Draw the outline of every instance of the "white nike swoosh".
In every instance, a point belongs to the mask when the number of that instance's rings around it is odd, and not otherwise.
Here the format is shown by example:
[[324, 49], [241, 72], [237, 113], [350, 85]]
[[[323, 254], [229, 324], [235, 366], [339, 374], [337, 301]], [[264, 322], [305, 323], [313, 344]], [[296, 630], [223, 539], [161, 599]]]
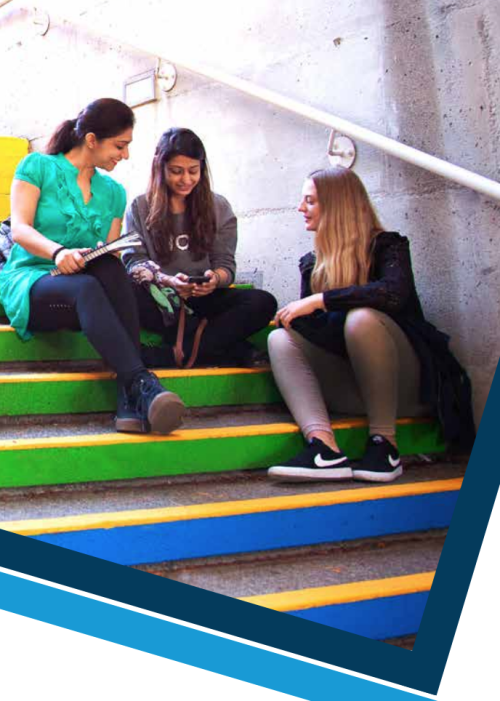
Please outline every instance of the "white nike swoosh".
[[392, 467], [396, 467], [399, 466], [400, 462], [400, 460], [399, 458], [394, 460], [391, 455], [390, 457], [389, 455], [389, 462]]
[[342, 457], [338, 459], [332, 460], [323, 460], [320, 454], [317, 454], [314, 459], [315, 466], [322, 468], [326, 467], [330, 467], [346, 462], [346, 458]]

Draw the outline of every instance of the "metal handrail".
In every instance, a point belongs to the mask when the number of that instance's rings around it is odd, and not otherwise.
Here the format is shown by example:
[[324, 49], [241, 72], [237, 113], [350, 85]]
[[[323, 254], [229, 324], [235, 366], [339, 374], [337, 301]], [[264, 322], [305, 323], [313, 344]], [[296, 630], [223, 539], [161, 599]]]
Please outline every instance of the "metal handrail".
[[377, 133], [319, 109], [309, 106], [271, 90], [254, 84], [249, 81], [225, 73], [217, 69], [201, 65], [180, 57], [171, 57], [167, 59], [188, 70], [229, 86], [265, 102], [285, 109], [295, 114], [302, 116], [376, 148], [388, 154], [477, 191], [500, 201], [500, 183], [448, 162], [390, 138]]
[[[152, 37], [148, 37], [145, 46], [136, 40], [132, 42], [108, 33], [97, 32], [91, 25], [86, 23], [80, 14], [77, 22], [74, 17], [60, 18], [71, 23], [83, 26], [90, 33], [119, 42], [143, 53], [161, 57], [189, 71], [224, 84], [250, 96], [321, 124], [367, 144], [388, 154], [500, 201], [500, 183], [385, 136], [379, 134], [322, 110], [307, 105], [269, 89], [257, 85], [245, 79], [226, 73], [215, 68], [194, 62], [181, 55], [162, 56], [163, 48], [157, 52], [153, 52]], [[37, 2], [37, 7], [43, 6], [43, 0]], [[6, 0], [5, 4], [12, 0]]]

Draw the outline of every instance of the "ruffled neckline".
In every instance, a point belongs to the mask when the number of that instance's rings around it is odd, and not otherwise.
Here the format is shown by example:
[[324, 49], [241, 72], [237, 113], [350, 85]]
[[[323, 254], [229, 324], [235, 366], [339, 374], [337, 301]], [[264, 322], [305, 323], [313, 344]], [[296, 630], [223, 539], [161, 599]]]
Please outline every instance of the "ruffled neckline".
[[82, 191], [77, 182], [77, 178], [79, 174], [79, 169], [73, 164], [72, 164], [64, 153], [58, 153], [56, 158], [60, 164], [75, 176], [75, 183], [76, 191], [80, 194], [81, 202], [84, 207], [88, 207], [94, 198], [95, 196], [94, 185], [95, 181], [99, 176], [97, 169], [94, 169], [94, 172], [90, 180], [90, 188], [91, 196], [87, 203], [85, 202]]
[[59, 153], [54, 157], [58, 166], [57, 173], [57, 192], [60, 209], [67, 217], [67, 233], [71, 239], [77, 240], [82, 231], [90, 230], [96, 239], [101, 238], [102, 224], [102, 214], [97, 206], [96, 197], [96, 192], [94, 188], [96, 181], [100, 176], [97, 171], [93, 175], [90, 182], [91, 188], [91, 197], [86, 204], [82, 192], [77, 182], [78, 168], [71, 163], [63, 153]]

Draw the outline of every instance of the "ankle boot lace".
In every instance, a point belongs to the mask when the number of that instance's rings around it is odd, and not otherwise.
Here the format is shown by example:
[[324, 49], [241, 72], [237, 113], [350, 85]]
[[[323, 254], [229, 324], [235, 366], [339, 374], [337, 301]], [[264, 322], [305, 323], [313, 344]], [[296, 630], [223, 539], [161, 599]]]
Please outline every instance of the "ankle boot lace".
[[133, 381], [129, 391], [129, 395], [131, 399], [135, 404], [136, 411], [142, 418], [147, 419], [149, 408], [152, 402], [157, 395], [165, 391], [156, 376], [146, 370], [142, 370]]

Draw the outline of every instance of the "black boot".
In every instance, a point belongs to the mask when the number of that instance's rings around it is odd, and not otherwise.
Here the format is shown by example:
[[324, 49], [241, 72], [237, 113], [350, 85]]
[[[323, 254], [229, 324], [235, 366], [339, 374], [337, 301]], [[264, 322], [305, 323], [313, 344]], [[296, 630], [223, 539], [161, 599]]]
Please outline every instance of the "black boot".
[[134, 379], [129, 389], [128, 394], [139, 417], [146, 422], [151, 431], [163, 434], [167, 434], [181, 426], [183, 416], [186, 408], [181, 399], [174, 393], [164, 389], [155, 375], [146, 370], [142, 370]]
[[117, 380], [117, 407], [115, 421], [115, 427], [118, 432], [148, 433], [150, 429], [147, 421], [141, 418], [135, 407], [136, 402], [132, 401], [123, 383]]

